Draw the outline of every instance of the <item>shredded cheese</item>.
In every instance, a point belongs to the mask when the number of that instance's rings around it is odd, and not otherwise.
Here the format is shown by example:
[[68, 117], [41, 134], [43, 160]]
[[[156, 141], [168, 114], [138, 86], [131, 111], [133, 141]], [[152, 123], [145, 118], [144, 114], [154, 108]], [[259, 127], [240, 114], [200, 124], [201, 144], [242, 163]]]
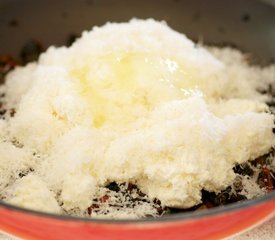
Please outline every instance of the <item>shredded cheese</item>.
[[[20, 206], [38, 210], [58, 213], [65, 212], [79, 215], [83, 215], [106, 184], [112, 181], [134, 183], [148, 196], [148, 200], [130, 210], [103, 210], [93, 214], [112, 218], [143, 217], [148, 214], [157, 215], [156, 209], [149, 204], [156, 198], [165, 206], [181, 208], [189, 208], [201, 202], [201, 189], [218, 192], [232, 184], [236, 176], [232, 169], [234, 164], [247, 162], [269, 152], [274, 145], [274, 116], [269, 112], [266, 103], [268, 97], [256, 91], [266, 89], [271, 82], [275, 80], [275, 66], [263, 68], [248, 65], [243, 60], [242, 54], [238, 50], [212, 48], [206, 49], [196, 45], [182, 34], [175, 32], [163, 22], [133, 19], [128, 23], [108, 23], [102, 27], [95, 27], [89, 32], [85, 31], [80, 38], [70, 47], [51, 47], [41, 55], [38, 62], [17, 68], [8, 75], [5, 85], [1, 87], [1, 92], [5, 92], [5, 100], [7, 108], [16, 108], [15, 117], [0, 120], [0, 188], [1, 197], [6, 201]], [[26, 176], [19, 176], [19, 172], [25, 172]], [[19, 146], [13, 144], [15, 139]]]

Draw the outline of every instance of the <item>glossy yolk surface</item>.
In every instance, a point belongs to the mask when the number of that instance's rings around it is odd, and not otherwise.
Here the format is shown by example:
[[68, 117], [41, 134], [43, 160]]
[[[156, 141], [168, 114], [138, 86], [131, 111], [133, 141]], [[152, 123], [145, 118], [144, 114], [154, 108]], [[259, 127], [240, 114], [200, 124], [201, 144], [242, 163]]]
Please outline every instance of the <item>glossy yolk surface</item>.
[[93, 120], [93, 125], [98, 128], [107, 124], [112, 125], [123, 125], [143, 116], [161, 103], [173, 100], [185, 98], [197, 92], [198, 87], [192, 77], [190, 70], [186, 69], [183, 64], [174, 59], [142, 53], [128, 53], [111, 54], [103, 56], [91, 61], [87, 65], [73, 71], [72, 74], [79, 82], [82, 95], [89, 106]]

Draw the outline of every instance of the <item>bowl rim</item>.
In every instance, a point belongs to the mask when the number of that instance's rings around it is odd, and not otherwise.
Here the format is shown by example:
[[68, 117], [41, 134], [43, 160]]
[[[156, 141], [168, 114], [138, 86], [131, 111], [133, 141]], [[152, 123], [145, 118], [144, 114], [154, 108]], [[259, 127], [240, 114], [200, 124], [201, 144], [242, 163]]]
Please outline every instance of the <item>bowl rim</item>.
[[[273, 201], [275, 202], [275, 189], [265, 195], [254, 199], [244, 200], [239, 201], [232, 203], [215, 207], [208, 209], [203, 209], [203, 210], [169, 214], [159, 217], [155, 218], [151, 217], [139, 219], [105, 219], [82, 217], [74, 216], [51, 213], [34, 210], [21, 207], [5, 202], [0, 199], [0, 213], [2, 209], [6, 209], [11, 211], [33, 216], [37, 216], [43, 218], [53, 219], [63, 221], [68, 221], [88, 223], [105, 224], [123, 224], [127, 225], [134, 224], [140, 224], [176, 222], [187, 220], [194, 220], [199, 218], [208, 217], [212, 217], [216, 215], [220, 215], [235, 211], [247, 209], [247, 208], [256, 206]], [[275, 0], [274, 3], [267, 0], [262, 0], [261, 4], [269, 5], [271, 7], [275, 7]], [[226, 46], [230, 46], [231, 48], [235, 48], [240, 50], [240, 48], [233, 45], [229, 42], [226, 42]], [[216, 43], [214, 44], [208, 42], [207, 45], [210, 46], [217, 46], [220, 45]], [[271, 59], [266, 65], [272, 64], [275, 60]], [[275, 203], [273, 211], [275, 212]], [[254, 2], [260, 2], [259, 0]], [[225, 45], [222, 42], [221, 45]]]
[[[106, 224], [140, 224], [159, 223], [176, 222], [184, 220], [192, 220], [204, 217], [210, 217], [215, 215], [219, 215], [234, 211], [242, 210], [247, 208], [256, 206], [270, 201], [270, 202], [275, 200], [275, 190], [263, 196], [254, 199], [238, 201], [239, 202], [232, 203], [203, 210], [190, 212], [169, 214], [156, 218], [151, 217], [139, 219], [102, 219], [83, 217], [74, 216], [51, 213], [44, 212], [20, 207], [10, 204], [0, 200], [0, 210], [2, 208], [18, 212], [29, 215], [58, 220], [65, 221], [70, 221], [87, 223]], [[274, 206], [274, 212], [275, 210], [275, 204]]]

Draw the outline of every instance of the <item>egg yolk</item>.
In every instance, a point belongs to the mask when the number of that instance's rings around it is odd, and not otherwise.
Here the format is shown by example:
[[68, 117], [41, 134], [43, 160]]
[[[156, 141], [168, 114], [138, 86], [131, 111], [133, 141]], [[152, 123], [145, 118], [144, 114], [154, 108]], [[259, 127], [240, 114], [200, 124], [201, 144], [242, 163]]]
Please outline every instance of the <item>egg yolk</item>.
[[199, 89], [192, 77], [192, 72], [175, 59], [159, 56], [153, 56], [147, 53], [128, 53], [113, 54], [115, 53], [102, 56], [92, 60], [80, 69], [73, 70], [72, 74], [79, 82], [82, 96], [88, 104], [93, 121], [93, 125], [98, 128], [107, 125], [123, 125], [133, 121], [145, 115], [160, 104], [168, 101], [186, 98], [196, 92], [199, 93]]

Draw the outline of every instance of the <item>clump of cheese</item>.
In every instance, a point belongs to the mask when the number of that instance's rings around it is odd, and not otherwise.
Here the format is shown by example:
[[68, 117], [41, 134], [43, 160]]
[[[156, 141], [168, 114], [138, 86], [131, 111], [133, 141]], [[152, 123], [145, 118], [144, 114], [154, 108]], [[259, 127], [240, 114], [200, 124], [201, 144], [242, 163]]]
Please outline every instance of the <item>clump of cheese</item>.
[[28, 175], [17, 182], [10, 188], [8, 194], [9, 198], [9, 202], [13, 204], [18, 205], [25, 208], [29, 208], [37, 211], [41, 211], [53, 213], [61, 213], [61, 209], [56, 199], [55, 198], [55, 194], [48, 189], [45, 183], [38, 177], [34, 175]]
[[[47, 211], [52, 207], [53, 212], [59, 211], [51, 196], [55, 196], [66, 212], [76, 208], [83, 211], [90, 206], [96, 190], [110, 182], [133, 182], [152, 199], [160, 199], [163, 205], [181, 208], [188, 208], [201, 202], [201, 189], [218, 192], [231, 184], [236, 176], [232, 170], [233, 164], [249, 161], [268, 152], [274, 145], [274, 136], [272, 132], [274, 118], [263, 101], [267, 99], [256, 91], [267, 87], [254, 79], [267, 76], [269, 83], [275, 75], [265, 73], [274, 71], [274, 67], [267, 69], [253, 68], [240, 60], [229, 63], [230, 55], [235, 56], [235, 51], [212, 49], [218, 59], [205, 49], [196, 45], [182, 34], [175, 32], [164, 23], [151, 20], [133, 20], [127, 23], [108, 23], [102, 27], [95, 27], [91, 32], [86, 32], [69, 48], [63, 47], [59, 48], [51, 47], [40, 57], [38, 62], [16, 69], [8, 75], [6, 82], [2, 89], [6, 94], [7, 106], [17, 108], [16, 117], [5, 120], [6, 137], [0, 144], [0, 149], [7, 155], [14, 151], [11, 147], [5, 148], [6, 142], [16, 139], [22, 146], [16, 155], [26, 158], [30, 150], [40, 157], [34, 160], [32, 154], [29, 158], [32, 170], [32, 174], [21, 178], [15, 176], [12, 184], [7, 184], [6, 188], [16, 189], [14, 194], [9, 194], [3, 199], [22, 206], [37, 208], [44, 202]], [[7, 183], [16, 170], [24, 169], [25, 165], [6, 167], [8, 159], [0, 158], [0, 169], [1, 176]], [[37, 189], [39, 183], [39, 192], [31, 194], [31, 188]]]

